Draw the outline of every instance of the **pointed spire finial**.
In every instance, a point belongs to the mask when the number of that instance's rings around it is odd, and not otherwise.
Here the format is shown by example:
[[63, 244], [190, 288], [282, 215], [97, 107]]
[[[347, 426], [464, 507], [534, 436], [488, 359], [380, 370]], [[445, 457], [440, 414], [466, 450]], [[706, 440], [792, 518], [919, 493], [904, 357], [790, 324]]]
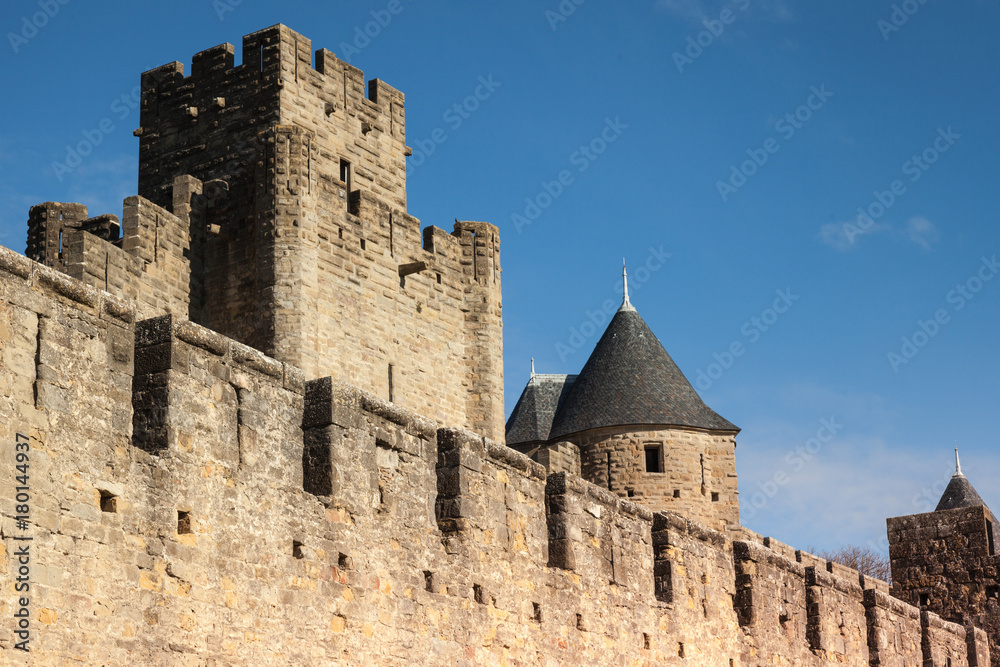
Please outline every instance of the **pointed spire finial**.
[[534, 378], [536, 374], [535, 371], [535, 366], [534, 359], [532, 356], [531, 361], [531, 378]]
[[623, 303], [619, 310], [634, 310], [634, 308], [630, 302], [629, 296], [627, 274], [627, 270], [625, 264], [625, 259], [623, 256]]
[[956, 467], [956, 471], [955, 476], [964, 476], [962, 472], [960, 462], [958, 448], [956, 443], [955, 449]]

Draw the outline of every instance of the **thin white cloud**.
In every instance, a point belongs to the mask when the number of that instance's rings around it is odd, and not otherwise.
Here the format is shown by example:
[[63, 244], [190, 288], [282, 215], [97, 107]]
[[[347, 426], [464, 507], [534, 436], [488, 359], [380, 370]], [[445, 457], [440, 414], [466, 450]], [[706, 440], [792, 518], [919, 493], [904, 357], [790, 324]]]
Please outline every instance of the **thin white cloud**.
[[729, 9], [736, 11], [745, 10], [749, 14], [760, 19], [779, 22], [787, 21], [793, 19], [793, 14], [786, 0], [753, 0], [749, 6], [742, 0], [656, 0], [655, 8], [691, 21], [700, 22], [710, 18], [717, 19], [722, 10]]
[[856, 220], [824, 224], [819, 228], [818, 237], [823, 243], [839, 251], [848, 251], [858, 246], [861, 239], [866, 236], [875, 235], [886, 236], [897, 242], [913, 244], [930, 251], [940, 236], [935, 224], [921, 215], [909, 219], [900, 229], [888, 223], [875, 223], [862, 230]]
[[930, 221], [923, 217], [918, 216], [910, 219], [906, 224], [904, 229], [900, 233], [907, 240], [918, 245], [926, 250], [930, 249], [932, 244], [938, 240], [938, 232], [934, 224]]

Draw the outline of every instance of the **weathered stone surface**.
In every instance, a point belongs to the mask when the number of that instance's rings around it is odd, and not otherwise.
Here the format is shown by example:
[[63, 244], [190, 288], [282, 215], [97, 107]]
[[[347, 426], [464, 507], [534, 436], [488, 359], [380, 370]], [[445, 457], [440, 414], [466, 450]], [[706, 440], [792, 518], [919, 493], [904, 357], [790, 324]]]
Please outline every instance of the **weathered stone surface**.
[[[922, 627], [918, 610], [871, 587], [862, 597], [859, 574], [799, 563], [789, 547], [738, 528], [739, 542], [678, 513], [657, 513], [568, 473], [546, 475], [543, 466], [471, 431], [436, 428], [433, 422], [333, 379], [288, 383], [300, 374], [265, 357], [248, 364], [243, 346], [172, 316], [132, 324], [102, 317], [102, 308], [68, 298], [51, 283], [0, 272], [0, 385], [0, 433], [6, 465], [0, 492], [11, 498], [15, 484], [10, 445], [23, 432], [32, 445], [32, 664], [55, 665], [76, 659], [107, 664], [521, 664], [866, 665], [914, 665], [927, 645], [932, 659], [962, 664], [961, 650], [985, 656], [985, 636], [929, 615]], [[12, 644], [14, 599], [1, 596], [0, 664], [25, 664]], [[10, 503], [1, 504], [5, 535], [14, 533]], [[118, 358], [113, 351], [124, 336], [135, 352]], [[10, 591], [13, 570], [0, 572], [0, 587]]]
[[[362, 72], [319, 50], [313, 69], [308, 40], [280, 25], [246, 37], [243, 64], [234, 68], [231, 44], [196, 54], [190, 78], [178, 62], [144, 74], [140, 196], [126, 201], [120, 240], [113, 215], [90, 218], [82, 205], [44, 203], [30, 212], [28, 252], [39, 264], [0, 247], [0, 608], [0, 665], [700, 665], [986, 665], [989, 660], [988, 634], [890, 597], [887, 586], [739, 527], [732, 437], [682, 430], [595, 434], [594, 447], [614, 458], [579, 460], [579, 443], [558, 443], [549, 451], [549, 468], [503, 446], [499, 239], [491, 224], [460, 221], [452, 234], [420, 225], [406, 214], [403, 94], [376, 80], [364, 91]], [[978, 584], [997, 576], [983, 514], [965, 509], [946, 522], [907, 517], [889, 525], [900, 577], [980, 604]], [[638, 466], [651, 442], [662, 442], [674, 472], [651, 479]], [[29, 589], [16, 591], [19, 557], [30, 536]], [[16, 650], [20, 607], [26, 607], [31, 653]], [[15, 443], [30, 443], [28, 472], [19, 480]], [[20, 486], [29, 486], [29, 509], [18, 508]], [[339, 155], [351, 163], [340, 180]]]

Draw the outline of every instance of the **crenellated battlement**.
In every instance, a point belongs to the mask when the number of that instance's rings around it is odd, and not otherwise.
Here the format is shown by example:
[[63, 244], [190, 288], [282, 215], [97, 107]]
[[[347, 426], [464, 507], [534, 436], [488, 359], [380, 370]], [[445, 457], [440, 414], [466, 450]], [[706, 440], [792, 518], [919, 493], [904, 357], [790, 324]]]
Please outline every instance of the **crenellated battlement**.
[[[176, 61], [143, 73], [140, 127], [135, 131], [140, 140], [140, 194], [166, 206], [165, 193], [174, 174], [186, 172], [206, 181], [216, 178], [240, 180], [254, 170], [263, 141], [260, 134], [276, 125], [294, 125], [306, 131], [324, 157], [316, 163], [319, 178], [348, 184], [350, 190], [361, 187], [406, 210], [405, 135], [405, 99], [402, 93], [377, 78], [365, 84], [364, 73], [323, 48], [316, 52], [314, 67], [310, 40], [280, 24], [243, 37], [242, 64], [235, 66], [235, 47], [228, 43], [194, 54], [190, 75], [185, 76], [185, 65]], [[202, 155], [193, 155], [183, 147], [205, 143]], [[350, 165], [342, 174], [343, 161]]]
[[[739, 527], [723, 535], [676, 513], [655, 513], [568, 473], [550, 474], [529, 458], [468, 430], [453, 429], [331, 376], [312, 380], [294, 366], [182, 318], [169, 315], [135, 322], [139, 307], [0, 247], [0, 379], [11, 397], [0, 404], [3, 439], [25, 432], [37, 454], [37, 567], [62, 569], [62, 577], [38, 581], [39, 598], [58, 619], [38, 632], [43, 665], [86, 645], [101, 647], [105, 661], [156, 664], [168, 643], [178, 652], [242, 663], [253, 661], [253, 644], [217, 644], [218, 633], [244, 632], [237, 610], [259, 617], [264, 604], [273, 616], [254, 633], [277, 651], [293, 651], [299, 662], [328, 661], [340, 655], [381, 664], [416, 648], [487, 664], [500, 658], [573, 664], [604, 661], [609, 653], [656, 664], [753, 665], [772, 656], [797, 665], [982, 665], [989, 648], [983, 631], [951, 624], [887, 595], [887, 585]], [[97, 592], [87, 584], [102, 564], [115, 564]], [[142, 627], [132, 641], [110, 644], [101, 639]], [[105, 616], [90, 612], [104, 604], [117, 605]], [[125, 599], [147, 615], [133, 618]], [[119, 397], [108, 403], [106, 387], [115, 387]], [[324, 641], [306, 640], [322, 628]]]

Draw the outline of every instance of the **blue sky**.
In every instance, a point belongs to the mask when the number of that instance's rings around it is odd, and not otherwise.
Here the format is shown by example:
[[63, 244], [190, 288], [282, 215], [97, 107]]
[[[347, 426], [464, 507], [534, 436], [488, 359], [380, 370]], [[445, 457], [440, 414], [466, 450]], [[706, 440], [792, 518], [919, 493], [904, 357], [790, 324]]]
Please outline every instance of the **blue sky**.
[[[999, 398], [1000, 282], [992, 259], [1000, 250], [995, 178], [1000, 168], [998, 7], [988, 2], [890, 1], [707, 0], [446, 2], [401, 0], [386, 22], [390, 0], [320, 3], [207, 0], [161, 3], [8, 0], [0, 10], [5, 101], [0, 112], [0, 243], [24, 251], [26, 209], [45, 200], [81, 201], [94, 213], [121, 212], [121, 199], [135, 193], [138, 113], [128, 102], [141, 72], [226, 41], [239, 45], [242, 35], [280, 21], [406, 93], [408, 143], [415, 148], [409, 185], [410, 213], [448, 230], [454, 218], [492, 221], [501, 227], [504, 275], [506, 400], [509, 413], [527, 377], [532, 355], [540, 372], [578, 372], [601, 332], [604, 301], [618, 302], [621, 258], [631, 266], [632, 301], [710, 406], [741, 427], [737, 453], [746, 526], [798, 546], [836, 547], [839, 543], [882, 544], [885, 517], [931, 510], [953, 469], [952, 448], [958, 441], [967, 475], [991, 506], [1000, 509], [994, 415]], [[95, 151], [69, 172], [59, 168], [67, 150], [109, 118]], [[465, 118], [448, 111], [474, 94], [482, 78], [494, 82]], [[366, 43], [357, 33], [379, 16], [385, 22]]]

